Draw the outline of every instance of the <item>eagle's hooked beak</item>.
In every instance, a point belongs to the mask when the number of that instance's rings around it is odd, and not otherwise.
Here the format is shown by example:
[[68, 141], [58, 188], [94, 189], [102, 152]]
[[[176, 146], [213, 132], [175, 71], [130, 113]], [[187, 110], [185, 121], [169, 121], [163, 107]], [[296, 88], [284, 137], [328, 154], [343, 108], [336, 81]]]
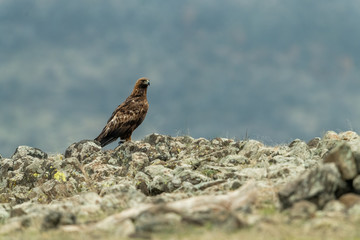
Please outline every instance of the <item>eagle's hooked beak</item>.
[[147, 80], [147, 85], [150, 86], [150, 80]]

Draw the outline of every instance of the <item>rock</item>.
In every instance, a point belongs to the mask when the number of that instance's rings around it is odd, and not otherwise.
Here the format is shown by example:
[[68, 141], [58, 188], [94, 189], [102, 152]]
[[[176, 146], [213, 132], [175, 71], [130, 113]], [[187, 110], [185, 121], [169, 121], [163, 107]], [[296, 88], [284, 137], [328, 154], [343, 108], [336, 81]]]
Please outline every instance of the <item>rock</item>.
[[10, 214], [8, 210], [7, 211], [6, 206], [5, 204], [1, 204], [0, 207], [0, 223], [2, 223], [6, 221], [10, 216]]
[[301, 200], [301, 201], [294, 203], [294, 204], [290, 210], [289, 217], [290, 215], [291, 220], [298, 219], [307, 220], [305, 219], [313, 218], [315, 215], [316, 210], [317, 212], [317, 206], [313, 203], [305, 200]]
[[221, 165], [230, 166], [228, 165], [233, 166], [244, 164], [248, 164], [250, 163], [249, 159], [242, 155], [228, 155], [220, 160], [220, 163]]
[[352, 207], [348, 208], [346, 212], [348, 217], [350, 217], [352, 223], [353, 222], [359, 222], [360, 218], [360, 204], [356, 203], [358, 204], [353, 205]]
[[312, 139], [307, 143], [307, 144], [309, 148], [317, 148], [320, 144], [321, 138], [317, 137], [316, 137]]
[[339, 201], [337, 200], [332, 200], [328, 202], [325, 206], [323, 210], [326, 212], [344, 212], [345, 210], [345, 205]]
[[340, 174], [336, 166], [332, 163], [333, 164], [325, 164], [307, 172], [294, 181], [288, 184], [278, 192], [278, 196], [283, 209], [290, 207], [295, 203], [301, 200], [307, 200], [312, 202], [316, 204], [320, 209], [324, 207], [327, 202], [336, 198], [336, 194], [341, 192], [346, 191], [347, 185], [342, 179]]
[[[351, 221], [359, 219], [356, 215], [360, 210], [356, 193], [360, 190], [359, 170], [360, 162], [360, 138], [355, 132], [340, 133], [327, 132], [322, 139], [316, 138], [307, 144], [298, 138], [289, 144], [267, 146], [256, 140], [236, 141], [232, 139], [216, 138], [209, 140], [202, 138], [194, 139], [188, 136], [173, 137], [156, 134], [151, 134], [141, 141], [130, 141], [120, 145], [113, 150], [103, 150], [93, 140], [84, 140], [69, 146], [64, 155], [60, 154], [48, 155], [40, 150], [27, 147], [19, 147], [11, 159], [4, 158], [0, 160], [0, 239], [3, 233], [10, 234], [15, 231], [28, 228], [32, 231], [56, 229], [56, 232], [70, 232], [95, 234], [102, 230], [120, 237], [151, 237], [152, 232], [177, 231], [182, 224], [191, 225], [219, 226], [226, 229], [234, 229], [261, 224], [276, 226], [285, 222], [291, 225], [317, 222], [322, 226], [320, 219], [344, 219], [348, 216]], [[283, 208], [290, 208], [289, 211], [279, 212], [278, 205]], [[324, 164], [320, 160], [333, 158]], [[345, 152], [339, 146], [345, 146]]]
[[127, 219], [119, 224], [114, 231], [116, 236], [123, 237], [136, 237], [136, 227], [134, 223], [129, 219]]
[[142, 213], [136, 218], [135, 223], [135, 227], [137, 231], [137, 234], [145, 232], [157, 232], [165, 230], [168, 228], [171, 229], [171, 228], [176, 229], [176, 227], [180, 225], [182, 220], [181, 216], [177, 214], [174, 212], [168, 212], [163, 210], [165, 209], [159, 209], [155, 207], [156, 208], [152, 208], [147, 211]]
[[325, 141], [332, 140], [339, 140], [341, 139], [337, 133], [333, 131], [327, 131], [324, 136], [323, 138]]
[[[205, 176], [202, 174], [183, 167], [179, 167], [175, 169], [173, 173], [174, 175], [174, 180], [175, 182], [178, 178], [181, 182], [189, 182], [194, 185], [204, 182], [210, 181], [210, 178]], [[204, 174], [204, 171], [203, 172]]]
[[287, 152], [285, 156], [289, 158], [293, 158], [297, 161], [301, 162], [302, 165], [304, 161], [307, 161], [314, 157], [311, 151], [309, 146], [304, 142], [300, 140], [295, 140], [289, 145], [290, 149], [289, 152]]
[[332, 218], [322, 217], [324, 218], [318, 217], [320, 218], [314, 218], [304, 224], [304, 232], [305, 232], [326, 231], [327, 230], [330, 232], [337, 232], [337, 231], [339, 227], [339, 218]]
[[360, 175], [360, 152], [358, 151], [354, 151], [353, 154], [357, 168], [357, 171]]
[[354, 194], [352, 193], [348, 193], [343, 195], [339, 198], [339, 200], [346, 208], [350, 208], [356, 204], [359, 204], [360, 202], [360, 195]]
[[171, 138], [170, 136], [166, 136], [155, 133], [153, 134], [151, 134], [147, 136], [143, 139], [143, 141], [152, 145], [156, 145], [160, 143], [163, 143], [168, 142], [169, 138]]
[[95, 141], [91, 140], [82, 140], [82, 141], [75, 143], [74, 143], [67, 148], [65, 152], [65, 158], [74, 157], [78, 159], [80, 161], [82, 161], [89, 157], [95, 153], [100, 151], [101, 150], [101, 146], [98, 145]]
[[324, 159], [324, 163], [335, 163], [337, 167], [338, 167], [343, 179], [346, 180], [350, 180], [354, 178], [357, 174], [357, 168], [355, 162], [355, 161], [351, 148], [348, 144], [344, 143], [339, 145], [333, 149], [326, 155]]
[[43, 230], [47, 230], [57, 228], [61, 225], [65, 225], [74, 224], [76, 223], [76, 217], [72, 214], [59, 212], [57, 211], [51, 211], [45, 216], [42, 224], [42, 228]]
[[[255, 203], [257, 196], [256, 184], [251, 182], [242, 187], [238, 190], [227, 194], [215, 196], [199, 196], [172, 202], [160, 204], [143, 204], [123, 211], [117, 214], [112, 215], [95, 224], [95, 228], [107, 231], [112, 231], [118, 226], [123, 226], [123, 223], [131, 219], [135, 224], [136, 234], [143, 232], [161, 231], [173, 227], [177, 228], [180, 223], [184, 222], [200, 224], [212, 223], [219, 224], [228, 224], [230, 219], [234, 224], [234, 229], [247, 225], [247, 222], [237, 213], [244, 212], [248, 212], [250, 207]], [[134, 231], [128, 231], [128, 234], [134, 234]], [[135, 229], [130, 226], [129, 229]]]
[[[193, 187], [196, 189], [203, 190], [207, 188], [221, 184], [225, 182], [225, 180], [216, 180], [212, 181], [204, 182], [198, 184]], [[237, 187], [233, 189], [236, 189], [240, 187], [240, 186]], [[236, 184], [235, 185], [236, 187]]]
[[339, 137], [343, 140], [348, 141], [355, 140], [359, 139], [359, 137], [357, 133], [353, 131], [348, 131], [340, 133], [339, 132]]
[[145, 153], [141, 152], [136, 152], [131, 155], [131, 161], [129, 167], [128, 173], [129, 175], [134, 177], [138, 172], [144, 169], [149, 163], [149, 159], [147, 155]]
[[245, 211], [247, 212], [251, 205], [255, 203], [258, 194], [255, 182], [250, 182], [235, 191], [227, 194], [209, 197], [210, 196], [200, 196], [182, 200], [173, 202], [166, 204], [166, 208], [171, 209], [181, 215], [185, 221], [194, 222], [203, 224], [208, 221], [215, 222], [224, 222], [224, 215], [225, 215], [239, 211]]
[[11, 222], [6, 224], [2, 226], [1, 226], [0, 230], [0, 234], [3, 235], [7, 235], [22, 230], [22, 223], [19, 221], [13, 221], [15, 222]]
[[242, 185], [242, 184], [239, 180], [235, 180], [230, 183], [230, 188], [231, 190], [235, 190], [241, 187]]
[[240, 171], [240, 172], [235, 174], [239, 179], [244, 180], [252, 179], [255, 180], [260, 180], [266, 177], [267, 177], [267, 169], [261, 168], [245, 168]]
[[260, 149], [264, 146], [261, 142], [253, 140], [249, 140], [245, 142], [244, 145], [241, 146], [241, 154], [248, 158], [256, 158], [257, 154], [259, 150]]
[[151, 195], [155, 195], [159, 194], [163, 192], [168, 192], [173, 188], [171, 183], [174, 176], [173, 174], [173, 170], [172, 170], [161, 165], [151, 165], [146, 167], [145, 166], [144, 172], [149, 175], [152, 179], [148, 187], [149, 192]]
[[340, 143], [341, 139], [337, 133], [333, 131], [329, 131], [327, 132], [326, 132], [321, 141], [323, 146], [326, 150], [332, 149], [338, 145]]
[[20, 159], [25, 157], [28, 156], [29, 156], [33, 158], [43, 159], [47, 158], [48, 155], [40, 149], [27, 146], [19, 146], [15, 151], [15, 152], [11, 158], [14, 160]]
[[352, 186], [354, 190], [354, 192], [360, 194], [360, 175], [358, 175], [353, 179], [352, 184]]

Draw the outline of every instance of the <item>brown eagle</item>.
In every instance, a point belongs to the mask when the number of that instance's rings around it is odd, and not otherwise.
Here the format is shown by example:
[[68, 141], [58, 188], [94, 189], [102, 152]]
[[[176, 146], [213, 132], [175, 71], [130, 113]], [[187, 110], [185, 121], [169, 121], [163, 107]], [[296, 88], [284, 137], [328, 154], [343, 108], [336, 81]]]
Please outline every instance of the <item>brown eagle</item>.
[[120, 138], [120, 144], [126, 141], [131, 141], [131, 136], [134, 130], [142, 123], [146, 116], [149, 105], [147, 99], [147, 88], [150, 84], [149, 79], [145, 78], [139, 78], [136, 82], [133, 90], [129, 97], [120, 105], [116, 109], [112, 114], [99, 136], [94, 139], [100, 143], [102, 148], [103, 147]]

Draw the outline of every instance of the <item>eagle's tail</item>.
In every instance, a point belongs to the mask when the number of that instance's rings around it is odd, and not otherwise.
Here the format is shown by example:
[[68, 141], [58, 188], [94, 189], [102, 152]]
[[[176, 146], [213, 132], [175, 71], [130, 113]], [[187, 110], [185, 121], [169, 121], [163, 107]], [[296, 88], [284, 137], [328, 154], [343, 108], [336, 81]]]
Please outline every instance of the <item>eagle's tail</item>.
[[101, 133], [97, 138], [93, 139], [96, 141], [100, 142], [101, 147], [103, 147], [111, 143], [117, 139], [118, 138], [112, 137], [103, 136]]

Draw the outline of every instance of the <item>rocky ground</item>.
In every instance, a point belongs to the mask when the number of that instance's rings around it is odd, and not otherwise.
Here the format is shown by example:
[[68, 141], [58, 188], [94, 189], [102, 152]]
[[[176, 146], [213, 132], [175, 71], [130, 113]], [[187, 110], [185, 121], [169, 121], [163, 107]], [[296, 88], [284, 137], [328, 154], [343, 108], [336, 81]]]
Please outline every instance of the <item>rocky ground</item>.
[[64, 154], [49, 155], [39, 149], [20, 145], [10, 159], [0, 157], [0, 238], [8, 239], [27, 238], [39, 239], [43, 237], [77, 239], [112, 239], [123, 237], [154, 238], [188, 238], [195, 233], [194, 239], [205, 239], [218, 238], [236, 239], [241, 236], [253, 239], [291, 239], [322, 238], [333, 239], [360, 238], [360, 231], [356, 228], [360, 221], [360, 137], [354, 132], [336, 133], [329, 131], [321, 138], [315, 138], [307, 143], [297, 139], [287, 145], [267, 146], [255, 140], [236, 141], [231, 139], [218, 138], [209, 140], [203, 138], [195, 139], [188, 136], [175, 137], [153, 134], [140, 141], [125, 143], [113, 150], [103, 151], [96, 142], [84, 140], [68, 147]]

